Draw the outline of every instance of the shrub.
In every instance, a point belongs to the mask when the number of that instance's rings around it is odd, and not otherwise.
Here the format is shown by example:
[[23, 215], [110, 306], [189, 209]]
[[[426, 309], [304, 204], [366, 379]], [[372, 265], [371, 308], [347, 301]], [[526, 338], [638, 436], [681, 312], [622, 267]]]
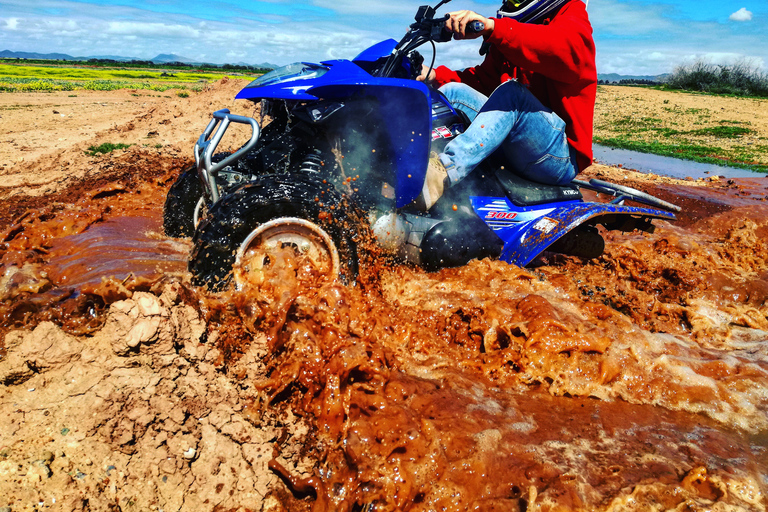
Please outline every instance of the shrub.
[[748, 61], [742, 60], [730, 65], [717, 65], [701, 61], [697, 61], [689, 65], [678, 66], [668, 78], [666, 83], [669, 88], [705, 92], [719, 94], [730, 94], [742, 96], [751, 96], [768, 97], [768, 76], [755, 66], [751, 65]]
[[95, 156], [101, 154], [106, 154], [119, 149], [124, 149], [130, 147], [130, 144], [120, 143], [115, 144], [113, 143], [104, 143], [98, 146], [90, 146], [86, 152], [89, 156]]

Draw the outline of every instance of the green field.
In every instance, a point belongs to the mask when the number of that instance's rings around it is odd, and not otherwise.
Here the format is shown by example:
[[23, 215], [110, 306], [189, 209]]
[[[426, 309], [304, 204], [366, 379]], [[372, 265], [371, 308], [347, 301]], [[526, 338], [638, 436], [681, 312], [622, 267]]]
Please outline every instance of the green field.
[[605, 146], [713, 164], [743, 168], [763, 173], [768, 172], [768, 135], [766, 125], [768, 100], [763, 99], [673, 91], [664, 91], [642, 87], [629, 88], [603, 85], [598, 87], [594, 121], [594, 142]]
[[[133, 69], [59, 65], [51, 66], [0, 63], [0, 92], [39, 92], [87, 90], [146, 89], [158, 91], [173, 89], [201, 90], [206, 84], [234, 74], [223, 72], [204, 72], [197, 70], [169, 70]], [[258, 74], [250, 74], [236, 73], [247, 78], [258, 76]]]

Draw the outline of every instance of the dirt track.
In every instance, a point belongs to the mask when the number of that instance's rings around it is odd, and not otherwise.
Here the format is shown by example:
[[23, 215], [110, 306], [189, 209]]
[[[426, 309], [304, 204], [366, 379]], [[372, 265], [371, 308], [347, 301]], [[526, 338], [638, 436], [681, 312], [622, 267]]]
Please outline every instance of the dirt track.
[[[191, 288], [184, 264], [189, 242], [167, 239], [158, 231], [164, 193], [191, 156], [191, 149], [213, 110], [224, 108], [252, 116], [252, 106], [230, 100], [245, 83], [229, 79], [189, 98], [129, 92], [0, 96], [0, 230], [3, 234], [0, 286], [6, 352], [0, 360], [0, 506], [14, 510], [309, 510], [358, 510], [363, 503], [379, 503], [374, 510], [478, 507], [482, 510], [624, 510], [673, 509], [766, 510], [767, 472], [768, 298], [768, 220], [764, 181], [682, 180], [643, 176], [628, 170], [595, 166], [580, 178], [598, 177], [641, 188], [686, 208], [677, 225], [663, 223], [654, 235], [608, 235], [606, 255], [590, 262], [559, 258], [528, 272], [489, 260], [434, 274], [398, 266], [381, 270], [377, 286], [367, 290], [293, 282], [272, 283], [243, 300], [228, 295], [208, 296]], [[106, 142], [133, 145], [100, 158], [86, 155], [87, 148]], [[120, 248], [115, 232], [132, 243]], [[104, 272], [97, 265], [112, 257]]]
[[[4, 345], [10, 350], [0, 361], [0, 483], [0, 506], [11, 506], [13, 511], [47, 507], [59, 510], [210, 509], [218, 505], [261, 509], [268, 487], [278, 478], [265, 467], [273, 456], [271, 442], [280, 437], [275, 417], [248, 422], [248, 406], [256, 392], [236, 386], [222, 373], [222, 355], [213, 345], [199, 344], [204, 327], [196, 310], [184, 305], [172, 285], [156, 295], [125, 292], [94, 337], [77, 339], [46, 321], [30, 332], [19, 331], [6, 335]], [[232, 98], [246, 82], [235, 80], [221, 82], [189, 98], [130, 91], [0, 95], [0, 170], [3, 176], [3, 230], [43, 212], [59, 217], [50, 235], [76, 234], [103, 220], [104, 211], [118, 212], [113, 196], [131, 195], [146, 187], [162, 189], [192, 157], [191, 148], [215, 109], [230, 108], [236, 113], [253, 115], [246, 104], [233, 105]], [[121, 215], [154, 215], [156, 221], [163, 194], [150, 191], [123, 207]], [[241, 359], [242, 373], [255, 379], [261, 364], [257, 345]], [[131, 144], [130, 148], [104, 156], [88, 157], [86, 149], [106, 142]], [[5, 279], [4, 300], [17, 303], [18, 284]], [[282, 437], [302, 428], [300, 421], [291, 420]], [[91, 213], [81, 213], [101, 201], [111, 201], [111, 206], [96, 206]]]
[[123, 90], [108, 92], [88, 91], [45, 93], [0, 94], [0, 171], [3, 175], [3, 195], [43, 195], [60, 189], [74, 179], [88, 175], [102, 163], [102, 158], [87, 157], [88, 147], [109, 143], [131, 144], [134, 151], [140, 148], [149, 153], [167, 157], [192, 158], [192, 147], [210, 118], [211, 111], [229, 107], [236, 114], [253, 115], [253, 110], [247, 102], [234, 102], [233, 97], [248, 81], [231, 79], [211, 87], [188, 98], [180, 98], [170, 91], [163, 93]]

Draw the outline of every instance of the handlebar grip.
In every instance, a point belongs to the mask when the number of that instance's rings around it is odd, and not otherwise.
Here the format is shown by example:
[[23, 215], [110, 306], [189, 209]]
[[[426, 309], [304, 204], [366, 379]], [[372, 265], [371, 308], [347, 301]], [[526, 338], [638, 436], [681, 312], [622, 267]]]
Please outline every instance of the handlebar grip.
[[466, 32], [471, 33], [477, 33], [482, 32], [485, 28], [485, 24], [478, 20], [476, 20], [471, 22], [467, 25]]

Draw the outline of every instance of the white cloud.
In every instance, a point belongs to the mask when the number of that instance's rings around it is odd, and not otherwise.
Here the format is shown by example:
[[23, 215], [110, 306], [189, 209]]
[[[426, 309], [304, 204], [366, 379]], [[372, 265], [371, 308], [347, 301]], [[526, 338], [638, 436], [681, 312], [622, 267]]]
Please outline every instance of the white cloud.
[[312, 0], [311, 4], [336, 12], [346, 14], [368, 14], [375, 13], [376, 17], [382, 18], [395, 15], [407, 15], [411, 13], [415, 14], [416, 10], [413, 3], [406, 0], [391, 0], [387, 2], [377, 2], [373, 5], [369, 2], [357, 0]]
[[[447, 43], [443, 43], [436, 45], [437, 52], [435, 66], [444, 65], [452, 69], [461, 69], [482, 63], [483, 57], [479, 55], [479, 49], [481, 45], [481, 40], [468, 40], [466, 41], [454, 41]], [[429, 64], [432, 54], [430, 46], [425, 46], [420, 49], [425, 58], [425, 63]]]
[[8, 18], [4, 20], [5, 22], [5, 29], [10, 30], [17, 30], [18, 28], [19, 19], [17, 18]]
[[751, 21], [753, 16], [752, 12], [743, 7], [737, 11], [730, 15], [729, 19], [732, 21], [742, 22], [743, 21]]
[[140, 22], [109, 22], [105, 30], [106, 33], [116, 35], [150, 37], [165, 37], [189, 39], [193, 39], [199, 37], [200, 31], [189, 26], [177, 24], [152, 23]]
[[596, 37], [607, 34], [614, 34], [624, 36], [630, 36], [665, 33], [676, 29], [677, 25], [665, 15], [669, 7], [662, 5], [640, 5], [619, 0], [609, 0], [595, 5], [595, 8], [589, 10], [589, 16], [595, 32]]

